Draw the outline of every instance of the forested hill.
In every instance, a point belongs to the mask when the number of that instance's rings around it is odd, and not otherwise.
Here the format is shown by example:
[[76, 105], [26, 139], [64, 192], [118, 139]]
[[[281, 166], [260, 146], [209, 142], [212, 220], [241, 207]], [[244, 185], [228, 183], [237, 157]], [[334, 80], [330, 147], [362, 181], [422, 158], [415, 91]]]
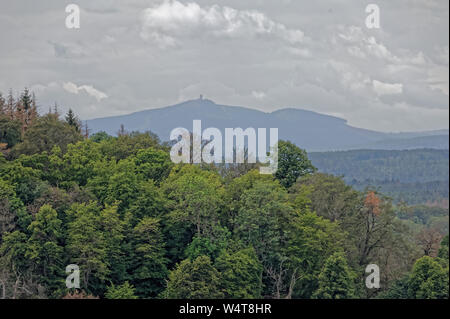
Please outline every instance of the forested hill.
[[338, 152], [309, 153], [310, 160], [320, 171], [335, 175], [342, 176], [347, 183], [359, 189], [371, 186], [380, 187], [381, 191], [399, 200], [404, 200], [411, 204], [428, 203], [447, 201], [448, 206], [449, 168], [449, 150], [418, 149], [401, 151], [389, 150], [357, 150]]
[[[25, 90], [18, 99], [0, 97], [0, 299], [87, 298], [128, 299], [275, 299], [320, 299], [389, 298], [410, 299], [449, 298], [448, 211], [440, 207], [393, 205], [391, 200], [375, 190], [357, 191], [339, 177], [317, 172], [304, 150], [289, 141], [279, 141], [278, 170], [272, 175], [260, 174], [256, 165], [244, 164], [225, 165], [175, 164], [170, 160], [170, 148], [154, 134], [120, 131], [117, 137], [104, 133], [91, 134], [71, 110], [63, 116], [55, 109], [44, 115], [37, 114], [35, 97]], [[411, 165], [410, 171], [419, 180], [428, 175], [431, 180], [448, 174], [448, 152], [404, 152], [399, 159], [391, 153], [359, 151], [344, 153], [310, 154], [316, 165], [323, 169], [325, 163], [347, 169], [336, 174], [354, 172], [350, 177], [363, 176], [366, 171], [381, 179], [397, 177], [407, 179], [408, 175], [383, 172], [393, 166], [396, 172]], [[379, 289], [368, 289], [365, 268], [370, 264], [378, 265], [383, 270]], [[76, 286], [69, 281], [78, 274], [80, 281]]]

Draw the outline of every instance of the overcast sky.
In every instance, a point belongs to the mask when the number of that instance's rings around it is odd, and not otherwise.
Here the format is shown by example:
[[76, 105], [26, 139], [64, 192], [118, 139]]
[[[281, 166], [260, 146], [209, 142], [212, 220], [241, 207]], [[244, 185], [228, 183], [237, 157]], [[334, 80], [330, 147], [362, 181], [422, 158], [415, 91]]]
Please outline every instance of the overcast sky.
[[[351, 1], [347, 0], [312, 1], [286, 0], [177, 0], [80, 0], [74, 1], [48, 0], [24, 0], [2, 1], [0, 7], [0, 92], [6, 95], [10, 87], [17, 91], [27, 86], [35, 92], [42, 111], [57, 102], [63, 112], [70, 107], [83, 119], [125, 114], [140, 110], [161, 107], [196, 98], [201, 94], [217, 103], [245, 106], [268, 112], [285, 107], [296, 107], [345, 118], [353, 126], [383, 131], [412, 131], [448, 128], [449, 122], [449, 30], [448, 0]], [[68, 3], [78, 4], [81, 10], [81, 29], [67, 29], [65, 8]], [[371, 2], [380, 7], [381, 29], [368, 29], [365, 23], [366, 15], [365, 8]]]

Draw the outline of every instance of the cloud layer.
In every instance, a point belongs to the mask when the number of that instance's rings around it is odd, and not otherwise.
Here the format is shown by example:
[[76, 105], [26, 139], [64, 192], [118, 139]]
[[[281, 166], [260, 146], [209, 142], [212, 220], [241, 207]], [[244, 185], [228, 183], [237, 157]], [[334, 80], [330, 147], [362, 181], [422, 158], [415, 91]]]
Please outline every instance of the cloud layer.
[[212, 37], [216, 38], [231, 37], [253, 38], [259, 36], [269, 36], [281, 39], [291, 44], [301, 43], [304, 37], [302, 30], [290, 30], [285, 25], [276, 22], [270, 19], [263, 13], [256, 10], [238, 10], [225, 6], [214, 5], [202, 7], [198, 4], [194, 2], [189, 2], [185, 4], [175, 0], [165, 0], [161, 3], [157, 4], [150, 8], [145, 9], [142, 15], [142, 28], [141, 35], [143, 39], [152, 41], [162, 48], [173, 47], [180, 43], [182, 39], [193, 37]]
[[449, 105], [448, 100], [449, 85], [448, 2], [437, 0], [422, 1], [418, 0], [379, 1], [381, 29], [366, 29], [365, 3], [357, 0], [320, 2], [283, 0], [278, 1], [260, 0], [128, 0], [76, 1], [81, 9], [81, 29], [69, 30], [64, 27], [65, 4], [54, 0], [43, 0], [31, 6], [24, 0], [0, 4], [0, 90], [5, 94], [11, 87], [18, 90], [26, 86], [35, 91], [42, 111], [57, 102], [63, 112], [70, 107], [83, 119], [124, 114], [145, 109], [166, 106], [202, 95], [219, 103], [246, 106], [269, 112], [284, 107], [296, 107], [342, 117], [355, 126], [386, 131], [406, 131], [448, 128]]

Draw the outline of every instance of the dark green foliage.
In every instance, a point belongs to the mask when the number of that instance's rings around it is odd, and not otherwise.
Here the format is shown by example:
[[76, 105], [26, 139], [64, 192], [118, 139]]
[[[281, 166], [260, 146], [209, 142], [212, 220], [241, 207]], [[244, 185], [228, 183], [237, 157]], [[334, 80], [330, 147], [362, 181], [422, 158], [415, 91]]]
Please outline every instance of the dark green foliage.
[[280, 184], [287, 188], [294, 184], [298, 178], [314, 172], [316, 169], [311, 163], [307, 156], [307, 152], [299, 148], [295, 145], [288, 141], [279, 141], [278, 146], [278, 168], [274, 176], [280, 181]]
[[90, 135], [89, 139], [93, 141], [98, 143], [105, 140], [111, 139], [114, 138], [106, 133], [107, 132], [102, 131], [100, 132], [95, 133], [91, 135]]
[[7, 148], [11, 148], [20, 142], [21, 138], [21, 126], [20, 122], [16, 120], [12, 120], [0, 114], [0, 145], [1, 143], [5, 143], [7, 144]]
[[380, 299], [409, 299], [408, 288], [409, 281], [409, 277], [410, 276], [406, 275], [405, 276], [401, 278], [394, 281], [387, 291], [386, 291], [382, 293], [377, 297]]
[[65, 118], [65, 120], [70, 126], [74, 127], [77, 132], [80, 132], [81, 130], [81, 125], [80, 121], [74, 113], [72, 109], [69, 109], [69, 110]]
[[164, 281], [167, 276], [167, 260], [165, 257], [165, 252], [162, 234], [160, 228], [159, 222], [156, 218], [145, 217], [136, 225], [132, 231], [131, 243], [133, 248], [131, 254], [129, 271], [130, 277], [130, 281], [136, 288], [136, 294], [142, 297], [156, 297], [162, 290], [164, 286]]
[[30, 127], [25, 133], [23, 137], [23, 141], [15, 146], [12, 151], [13, 156], [18, 157], [19, 154], [23, 154], [30, 155], [45, 151], [50, 152], [54, 146], [59, 146], [64, 152], [67, 148], [67, 145], [81, 140], [82, 138], [73, 126], [59, 120], [57, 116], [53, 114], [48, 114], [38, 119], [36, 124]]

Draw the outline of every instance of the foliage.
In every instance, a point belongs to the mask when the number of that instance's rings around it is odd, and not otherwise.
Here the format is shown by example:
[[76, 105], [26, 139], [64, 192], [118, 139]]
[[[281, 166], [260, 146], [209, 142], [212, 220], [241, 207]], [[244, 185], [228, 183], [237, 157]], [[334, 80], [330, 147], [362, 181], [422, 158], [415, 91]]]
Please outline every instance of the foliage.
[[[448, 210], [443, 207], [396, 205], [377, 188], [354, 189], [346, 178], [316, 172], [305, 152], [289, 142], [279, 142], [279, 168], [275, 175], [262, 175], [253, 165], [174, 165], [170, 159], [168, 146], [152, 133], [127, 132], [123, 127], [118, 137], [99, 132], [88, 138], [88, 129], [81, 135], [81, 124], [72, 110], [61, 120], [56, 109], [45, 116], [35, 113], [36, 100], [27, 89], [16, 99], [10, 94], [6, 99], [0, 97], [0, 298], [64, 298], [68, 299], [103, 298], [303, 298], [448, 298]], [[425, 151], [394, 154], [391, 165], [385, 154], [361, 151], [349, 154], [328, 154], [320, 159], [324, 164], [348, 169], [354, 176], [391, 175], [389, 165], [400, 166], [398, 156], [413, 161], [401, 164], [420, 170], [422, 155], [432, 171], [443, 173], [441, 154]], [[381, 268], [381, 289], [368, 291], [364, 286], [365, 268], [371, 262]], [[80, 267], [81, 290], [65, 289], [65, 267], [74, 263]], [[349, 161], [355, 156], [373, 166], [373, 170], [362, 171]], [[433, 183], [434, 173], [422, 181]], [[425, 189], [422, 198], [432, 197]], [[312, 155], [314, 164], [318, 156]], [[422, 182], [410, 179], [406, 182]]]
[[184, 260], [177, 266], [175, 270], [171, 271], [169, 275], [169, 280], [167, 284], [167, 288], [164, 293], [164, 297], [170, 299], [209, 299], [222, 298], [223, 294], [220, 288], [220, 275], [217, 269], [213, 265], [208, 256], [200, 256], [193, 261], [188, 260]]
[[354, 297], [354, 276], [348, 266], [345, 258], [342, 254], [336, 253], [327, 259], [323, 268], [318, 278], [319, 280], [319, 287], [312, 297], [320, 299], [348, 299]]
[[288, 188], [294, 184], [298, 178], [314, 172], [316, 169], [311, 163], [307, 156], [307, 152], [299, 148], [292, 143], [288, 141], [279, 141], [278, 146], [278, 168], [274, 176], [280, 181], [280, 184], [287, 188]]
[[107, 299], [138, 299], [138, 298], [135, 294], [135, 290], [132, 285], [130, 285], [127, 281], [123, 284], [116, 287], [113, 283], [110, 287], [108, 287], [104, 297]]
[[410, 298], [419, 299], [448, 299], [449, 295], [449, 275], [448, 264], [445, 270], [439, 263], [439, 262], [428, 256], [424, 256], [415, 262], [408, 284], [408, 293]]

